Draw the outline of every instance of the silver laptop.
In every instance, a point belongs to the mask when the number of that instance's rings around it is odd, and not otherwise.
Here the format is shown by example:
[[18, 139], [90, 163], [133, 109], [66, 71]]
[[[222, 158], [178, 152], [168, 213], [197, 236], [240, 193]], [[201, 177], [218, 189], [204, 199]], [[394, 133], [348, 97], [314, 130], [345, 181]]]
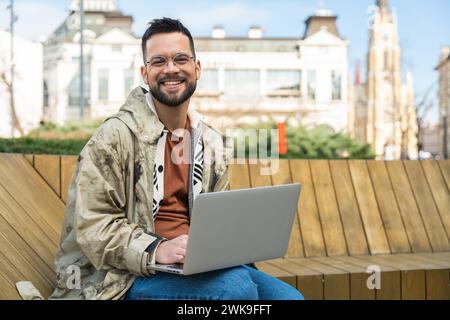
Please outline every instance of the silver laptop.
[[188, 243], [184, 264], [156, 264], [153, 269], [161, 271], [185, 275], [189, 275], [281, 257], [285, 255], [301, 189], [301, 185], [297, 183], [283, 185], [200, 194], [195, 199], [191, 219]]

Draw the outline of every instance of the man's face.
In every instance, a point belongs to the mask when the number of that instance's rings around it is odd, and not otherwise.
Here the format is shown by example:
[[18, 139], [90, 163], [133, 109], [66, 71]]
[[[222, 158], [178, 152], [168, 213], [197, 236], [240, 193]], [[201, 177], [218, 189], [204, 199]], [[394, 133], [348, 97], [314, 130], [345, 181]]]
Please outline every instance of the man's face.
[[[153, 97], [162, 104], [172, 107], [179, 106], [191, 97], [195, 90], [197, 81], [200, 78], [201, 66], [199, 61], [191, 59], [193, 53], [190, 46], [189, 39], [186, 35], [176, 32], [171, 33], [162, 33], [154, 35], [146, 42], [146, 66], [141, 67], [141, 73], [145, 83], [148, 85]], [[178, 60], [184, 62], [183, 59], [175, 58], [175, 63], [173, 57], [190, 57], [186, 63], [177, 63]], [[167, 63], [160, 64], [161, 60]]]

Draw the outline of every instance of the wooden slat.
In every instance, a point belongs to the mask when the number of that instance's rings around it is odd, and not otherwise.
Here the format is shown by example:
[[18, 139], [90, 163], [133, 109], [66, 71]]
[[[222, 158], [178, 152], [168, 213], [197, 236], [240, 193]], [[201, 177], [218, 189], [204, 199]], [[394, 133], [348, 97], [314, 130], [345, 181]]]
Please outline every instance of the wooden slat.
[[428, 257], [441, 262], [441, 263], [445, 264], [446, 267], [450, 267], [450, 253], [446, 252], [439, 252], [435, 253], [421, 253], [417, 255], [419, 255]]
[[248, 163], [243, 164], [239, 164], [235, 163], [230, 165], [230, 172], [229, 181], [230, 189], [232, 190], [250, 188], [251, 184], [250, 179], [248, 167]]
[[309, 258], [289, 258], [289, 260], [302, 266], [319, 272], [323, 273], [324, 283], [324, 300], [350, 300], [350, 277], [349, 273], [333, 267], [320, 263], [316, 262]]
[[426, 296], [427, 300], [435, 300], [450, 299], [450, 273], [449, 266], [439, 261], [432, 258], [416, 254], [408, 254], [399, 256], [409, 261], [419, 263], [426, 271]]
[[67, 195], [68, 191], [72, 178], [77, 162], [77, 157], [75, 156], [61, 156], [61, 198], [65, 204], [67, 200]]
[[60, 156], [54, 155], [34, 155], [34, 167], [38, 172], [45, 180], [51, 187], [58, 196], [59, 198], [61, 195], [60, 166]]
[[413, 252], [430, 252], [431, 248], [428, 236], [423, 223], [420, 213], [416, 204], [412, 190], [404, 167], [402, 161], [388, 161], [385, 162], [393, 188], [399, 209], [402, 218], [412, 251]]
[[356, 195], [359, 207], [369, 246], [370, 252], [372, 254], [389, 253], [390, 251], [385, 231], [379, 212], [378, 207], [370, 179], [367, 167], [366, 162], [362, 160], [353, 160], [348, 162]]
[[16, 200], [20, 205], [37, 223], [42, 224], [46, 223], [52, 228], [53, 233], [48, 235], [54, 238], [55, 232], [58, 239], [59, 237], [63, 220], [64, 205], [59, 197], [49, 188], [47, 184], [31, 166], [21, 155], [7, 154], [0, 155], [0, 180], [2, 184], [8, 191], [12, 198]]
[[292, 274], [296, 275], [297, 279], [297, 288], [307, 300], [323, 300], [323, 277], [322, 273], [301, 266], [286, 259], [276, 259], [267, 261], [268, 263], [273, 265]]
[[34, 166], [34, 155], [32, 154], [24, 154], [25, 159], [33, 166]]
[[368, 288], [367, 283], [368, 275], [365, 268], [351, 264], [347, 262], [337, 259], [334, 257], [319, 257], [315, 258], [310, 258], [314, 261], [334, 267], [342, 270], [349, 273], [350, 277], [350, 300], [375, 300], [375, 291]]
[[445, 181], [447, 186], [447, 189], [450, 190], [450, 160], [439, 160], [438, 163]]
[[447, 187], [438, 164], [434, 159], [429, 161], [422, 161], [420, 162], [424, 171], [427, 180], [432, 191], [432, 195], [437, 207], [448, 237], [450, 236], [450, 193]]
[[327, 160], [313, 160], [315, 161], [310, 161], [311, 171], [316, 197], [322, 228], [326, 246], [327, 255], [331, 256], [342, 255], [346, 255], [347, 253], [346, 243], [343, 231], [342, 224], [339, 213], [329, 166]]
[[293, 182], [298, 182], [302, 184], [302, 189], [298, 209], [299, 220], [304, 249], [306, 257], [315, 256], [325, 256], [326, 254], [322, 230], [315, 195], [314, 188], [311, 176], [309, 164], [308, 160], [299, 160], [290, 160], [292, 178]]
[[389, 257], [394, 255], [386, 255], [382, 256], [367, 256], [363, 258], [378, 264], [387, 266], [401, 270], [401, 296], [402, 300], [424, 300], [426, 297], [425, 272], [424, 270], [419, 270], [415, 267], [411, 265], [404, 262], [400, 262], [389, 259]]
[[[378, 300], [401, 300], [401, 278], [400, 271], [396, 269], [387, 266], [379, 265], [380, 270], [381, 272], [380, 276], [381, 281], [381, 285], [380, 289], [374, 289], [375, 293], [375, 298]], [[343, 261], [347, 263], [362, 267], [367, 271], [369, 266], [375, 265], [373, 262], [364, 260], [364, 256], [355, 257], [347, 256], [340, 257], [332, 257], [335, 259]]]
[[436, 207], [430, 190], [422, 168], [418, 161], [403, 161], [415, 198], [431, 243], [433, 251], [446, 251], [450, 250], [450, 245], [448, 237], [445, 231], [440, 217]]
[[333, 160], [329, 162], [338, 204], [343, 226], [343, 229], [347, 240], [348, 251], [350, 255], [365, 255], [369, 253], [367, 242], [355, 196], [347, 161], [339, 160]]
[[[287, 251], [285, 257], [304, 257], [303, 243], [301, 233], [301, 226], [300, 228], [298, 209], [293, 222], [290, 239]], [[290, 163], [288, 160], [280, 160], [279, 165], [279, 170], [272, 175], [272, 185], [288, 184], [292, 182]], [[300, 203], [303, 191], [301, 192], [299, 202]]]
[[258, 262], [254, 265], [261, 271], [271, 275], [289, 284], [295, 288], [297, 288], [296, 277], [295, 275], [291, 273], [281, 269], [267, 262]]
[[371, 160], [367, 162], [368, 167], [378, 205], [381, 215], [389, 243], [390, 248], [392, 253], [400, 253], [411, 252], [407, 236], [399, 210], [397, 205], [396, 200], [386, 167], [384, 161]]

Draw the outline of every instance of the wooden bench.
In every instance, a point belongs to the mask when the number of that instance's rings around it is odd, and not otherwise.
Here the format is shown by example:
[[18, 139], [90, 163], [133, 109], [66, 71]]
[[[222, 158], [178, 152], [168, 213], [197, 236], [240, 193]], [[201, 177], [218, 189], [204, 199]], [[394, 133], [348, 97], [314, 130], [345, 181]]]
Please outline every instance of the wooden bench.
[[[287, 253], [284, 258], [257, 263], [258, 268], [275, 276], [299, 289], [307, 299], [450, 299], [450, 161], [414, 161], [312, 160], [280, 160], [278, 172], [271, 176], [261, 175], [260, 164], [233, 164], [230, 173], [230, 186], [234, 189], [298, 182], [302, 183], [303, 187]], [[51, 292], [54, 284], [53, 257], [58, 243], [67, 191], [76, 162], [76, 156], [0, 154], [0, 240], [4, 245], [0, 246], [0, 299], [19, 299], [14, 286], [16, 281], [31, 280], [46, 298]], [[369, 266], [380, 269], [381, 289], [369, 289], [366, 282], [372, 274], [367, 273]]]

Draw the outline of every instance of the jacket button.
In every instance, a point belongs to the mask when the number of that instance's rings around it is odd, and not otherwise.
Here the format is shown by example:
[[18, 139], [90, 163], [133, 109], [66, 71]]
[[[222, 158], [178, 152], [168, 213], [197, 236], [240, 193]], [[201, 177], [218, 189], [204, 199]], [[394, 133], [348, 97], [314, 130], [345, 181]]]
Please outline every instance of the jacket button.
[[159, 205], [162, 206], [164, 201], [162, 200], [160, 200]]
[[161, 164], [158, 168], [158, 171], [161, 173], [163, 171], [163, 167]]

